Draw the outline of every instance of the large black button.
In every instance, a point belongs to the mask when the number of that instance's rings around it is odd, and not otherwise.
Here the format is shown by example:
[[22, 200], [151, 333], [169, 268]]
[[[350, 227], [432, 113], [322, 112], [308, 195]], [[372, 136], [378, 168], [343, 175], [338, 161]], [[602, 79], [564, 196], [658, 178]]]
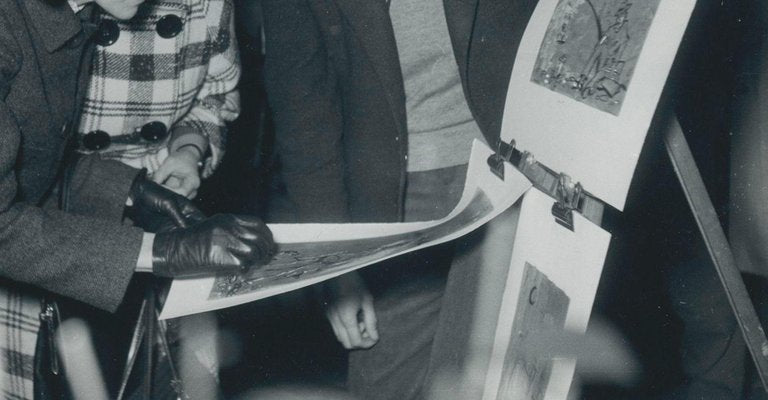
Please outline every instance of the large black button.
[[102, 20], [96, 33], [95, 34], [95, 40], [98, 45], [106, 47], [111, 45], [115, 43], [118, 39], [120, 35], [120, 30], [118, 25], [116, 21], [108, 19]]
[[163, 38], [168, 39], [172, 38], [176, 36], [182, 31], [183, 27], [183, 23], [182, 19], [178, 16], [174, 14], [169, 14], [160, 18], [157, 23], [156, 28], [157, 33]]
[[161, 122], [156, 121], [145, 124], [140, 131], [140, 135], [144, 140], [152, 142], [156, 142], [162, 140], [167, 136], [168, 132], [166, 126]]
[[101, 130], [96, 130], [91, 132], [90, 132], [83, 136], [83, 147], [88, 150], [95, 151], [104, 149], [108, 147], [111, 143], [111, 139], [109, 135], [105, 132]]

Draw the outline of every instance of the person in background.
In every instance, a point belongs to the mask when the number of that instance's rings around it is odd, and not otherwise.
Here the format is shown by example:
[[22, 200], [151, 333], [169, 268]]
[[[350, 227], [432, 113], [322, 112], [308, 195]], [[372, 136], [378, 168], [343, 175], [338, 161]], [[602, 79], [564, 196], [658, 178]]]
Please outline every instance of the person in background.
[[128, 21], [121, 21], [108, 14], [98, 15], [98, 29], [95, 35], [96, 48], [78, 130], [80, 141], [79, 151], [87, 154], [98, 152], [103, 158], [117, 160], [136, 168], [146, 168], [153, 180], [189, 198], [194, 198], [202, 178], [211, 174], [223, 156], [227, 125], [239, 115], [240, 107], [237, 85], [241, 74], [234, 27], [234, 9], [231, 0], [185, 0], [172, 2], [148, 1], [140, 7], [136, 16]]
[[[173, 2], [149, 0], [142, 4], [133, 18], [124, 21], [104, 13], [97, 16], [98, 29], [95, 34], [96, 48], [91, 64], [89, 83], [78, 128], [80, 140], [79, 151], [85, 154], [99, 153], [102, 158], [116, 160], [133, 167], [146, 169], [153, 181], [191, 199], [196, 195], [202, 179], [211, 175], [223, 157], [227, 127], [240, 113], [240, 101], [237, 87], [241, 73], [234, 27], [234, 8], [232, 0], [186, 0]], [[195, 398], [211, 398], [217, 386], [218, 369], [215, 342], [216, 320], [215, 313], [199, 314], [174, 321], [171, 327], [176, 336], [182, 337], [177, 357], [181, 362], [179, 367], [184, 385], [195, 385], [185, 391]], [[195, 349], [185, 345], [194, 343]]]
[[[763, 328], [768, 327], [768, 302], [765, 297], [768, 292], [768, 252], [766, 246], [768, 242], [768, 171], [766, 161], [766, 144], [768, 140], [768, 116], [765, 111], [765, 105], [768, 100], [768, 12], [768, 3], [747, 1], [738, 3], [743, 9], [739, 27], [742, 32], [741, 40], [733, 44], [740, 56], [738, 73], [732, 87], [733, 113], [730, 134], [731, 143], [729, 212], [728, 217], [729, 239], [736, 263], [742, 272]], [[745, 349], [745, 343], [734, 320], [732, 324], [732, 347], [736, 349], [728, 354], [724, 368], [733, 371], [732, 365], [745, 359], [751, 362]], [[763, 399], [768, 397], [754, 368], [750, 367], [746, 372], [743, 384], [746, 390], [742, 398]], [[743, 366], [735, 371], [745, 373]]]
[[[19, 361], [5, 366], [0, 374], [0, 387], [5, 397], [25, 399], [51, 398], [59, 389], [52, 350], [45, 342], [57, 318], [51, 300], [57, 296], [67, 297], [109, 311], [117, 310], [133, 273], [144, 272], [167, 277], [192, 277], [226, 271], [235, 271], [267, 262], [274, 246], [268, 228], [257, 218], [229, 215], [218, 215], [207, 219], [186, 199], [147, 179], [135, 169], [95, 154], [74, 157], [72, 142], [80, 104], [86, 89], [91, 37], [96, 30], [92, 20], [97, 8], [88, 0], [56, 1], [30, 0], [0, 0], [0, 252], [4, 255], [0, 265], [0, 297], [4, 306], [0, 328], [0, 339], [6, 359]], [[156, 235], [121, 223], [124, 214], [139, 222], [143, 215], [160, 216], [174, 221], [180, 228]], [[142, 0], [96, 0], [97, 5], [115, 18], [128, 19], [135, 15]]]
[[[499, 137], [504, 101], [515, 53], [535, 1], [506, 1], [466, 2], [434, 0], [351, 1], [347, 0], [264, 0], [263, 5], [266, 47], [265, 82], [275, 124], [275, 135], [283, 181], [299, 222], [394, 222], [430, 220], [445, 216], [456, 204], [461, 194], [472, 141], [477, 138], [495, 147]], [[432, 342], [440, 316], [441, 300], [449, 265], [472, 261], [463, 256], [471, 246], [450, 244], [399, 257], [359, 273], [348, 274], [327, 284], [327, 314], [336, 336], [346, 349], [359, 349], [350, 353], [347, 384], [352, 393], [367, 400], [421, 398], [429, 384], [429, 361]]]

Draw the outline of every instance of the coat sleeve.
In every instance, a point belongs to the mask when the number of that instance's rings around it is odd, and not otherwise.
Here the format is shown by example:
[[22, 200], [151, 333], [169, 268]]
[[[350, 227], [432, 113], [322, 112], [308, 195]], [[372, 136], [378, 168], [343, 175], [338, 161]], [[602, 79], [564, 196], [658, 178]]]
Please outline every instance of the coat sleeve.
[[80, 156], [71, 172], [68, 184], [68, 211], [75, 214], [105, 219], [117, 224], [123, 220], [124, 211], [129, 194], [130, 188], [139, 171], [118, 161], [102, 159], [98, 153]]
[[341, 100], [334, 70], [329, 62], [328, 53], [320, 27], [307, 0], [265, 0], [263, 4], [266, 49], [265, 68], [266, 87], [275, 125], [275, 142], [289, 199], [296, 207], [301, 222], [341, 222], [349, 220], [346, 188], [344, 182], [345, 165], [342, 148], [342, 123]]
[[174, 127], [170, 152], [187, 143], [199, 144], [199, 136], [203, 137], [203, 143], [207, 142], [212, 156], [205, 161], [202, 177], [209, 177], [221, 161], [225, 149], [227, 123], [234, 121], [240, 113], [240, 99], [237, 87], [241, 74], [241, 70], [234, 23], [234, 6], [230, 0], [218, 0], [209, 2], [209, 10], [206, 16], [210, 40], [207, 44], [212, 52], [203, 84], [196, 96], [191, 109]]
[[[56, 210], [48, 210], [20, 201], [17, 197], [18, 183], [15, 170], [21, 142], [21, 132], [6, 101], [12, 84], [20, 65], [20, 51], [13, 36], [0, 28], [0, 255], [0, 277], [14, 281], [33, 285], [113, 312], [120, 303], [135, 268], [142, 238], [142, 231], [102, 219], [67, 214]], [[4, 24], [0, 15], [0, 27], [9, 25]]]

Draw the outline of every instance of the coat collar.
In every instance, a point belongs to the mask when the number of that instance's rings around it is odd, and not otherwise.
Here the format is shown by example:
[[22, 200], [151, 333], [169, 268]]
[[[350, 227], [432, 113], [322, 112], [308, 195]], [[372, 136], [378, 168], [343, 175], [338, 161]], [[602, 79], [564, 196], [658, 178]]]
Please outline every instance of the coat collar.
[[21, 0], [28, 13], [31, 20], [31, 23], [44, 42], [43, 45], [48, 52], [56, 51], [80, 32], [82, 28], [80, 21], [71, 8], [67, 1], [63, 0]]

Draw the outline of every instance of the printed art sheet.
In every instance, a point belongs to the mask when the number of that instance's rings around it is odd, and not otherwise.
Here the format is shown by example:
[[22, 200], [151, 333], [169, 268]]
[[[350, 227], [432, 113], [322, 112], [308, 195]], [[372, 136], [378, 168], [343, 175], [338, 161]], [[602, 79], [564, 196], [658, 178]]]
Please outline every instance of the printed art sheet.
[[694, 0], [540, 0], [529, 22], [518, 50], [508, 90], [501, 136], [506, 141], [515, 140], [517, 147], [534, 155], [539, 162], [556, 171], [565, 173], [591, 193], [619, 210], [623, 209], [633, 173], [673, 62], [695, 4]]
[[610, 234], [579, 215], [574, 213], [574, 229], [570, 230], [557, 223], [551, 212], [554, 200], [536, 189], [527, 192], [523, 198], [508, 271], [506, 288], [501, 301], [488, 371], [485, 378], [483, 400], [520, 399], [566, 399], [570, 388], [576, 361], [566, 357], [547, 360], [531, 356], [526, 346], [536, 346], [534, 338], [544, 332], [563, 330], [580, 334], [586, 331], [610, 240]]
[[161, 319], [171, 318], [234, 306], [305, 287], [398, 255], [449, 241], [471, 232], [511, 206], [532, 184], [511, 165], [505, 165], [505, 179], [501, 180], [491, 172], [486, 160], [493, 152], [484, 144], [475, 140], [462, 197], [455, 209], [445, 218], [435, 221], [408, 223], [354, 224], [270, 224], [279, 251], [270, 264], [247, 273], [194, 279], [176, 279], [172, 283], [161, 313]]

